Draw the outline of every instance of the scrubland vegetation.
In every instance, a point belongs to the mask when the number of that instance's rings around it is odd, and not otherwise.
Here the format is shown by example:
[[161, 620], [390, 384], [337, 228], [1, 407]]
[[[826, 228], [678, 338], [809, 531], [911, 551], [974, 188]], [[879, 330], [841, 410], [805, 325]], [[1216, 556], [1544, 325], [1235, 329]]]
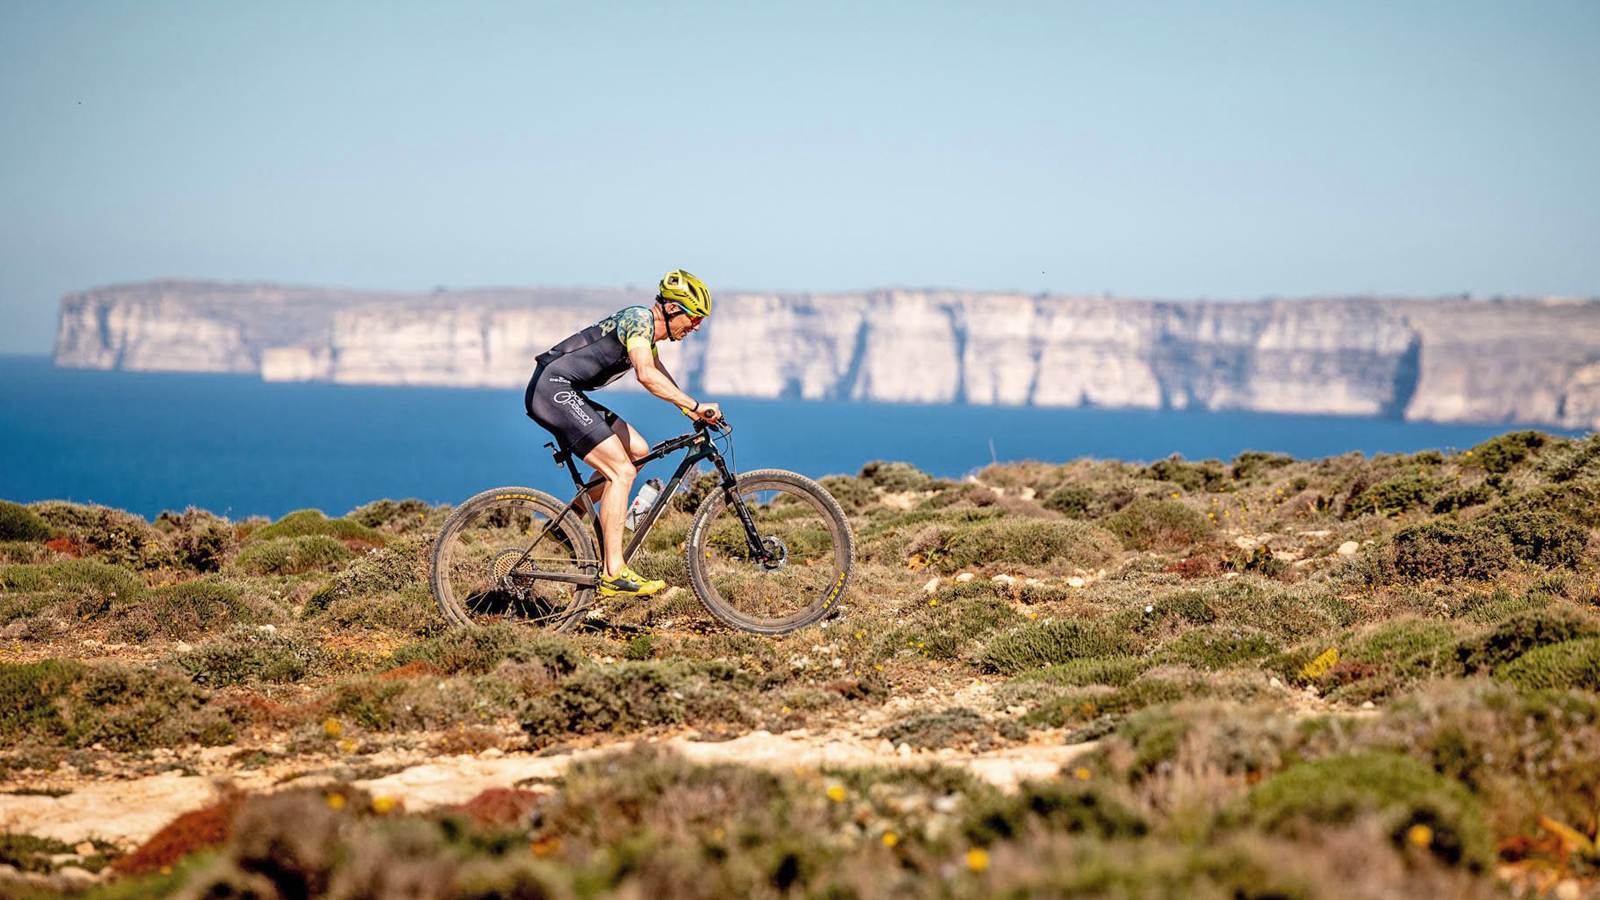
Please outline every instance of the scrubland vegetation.
[[[956, 483], [889, 462], [823, 481], [853, 518], [859, 562], [843, 615], [784, 639], [758, 638], [720, 628], [686, 589], [607, 607], [579, 633], [561, 637], [512, 625], [449, 632], [426, 590], [426, 551], [448, 508], [382, 500], [333, 519], [311, 509], [279, 519], [231, 522], [194, 509], [148, 522], [115, 510], [57, 502], [0, 505], [0, 778], [7, 793], [63, 793], [89, 780], [169, 772], [283, 771], [284, 790], [233, 795], [182, 820], [141, 848], [66, 844], [22, 832], [0, 836], [0, 861], [18, 870], [4, 891], [83, 890], [90, 896], [265, 897], [1190, 897], [1599, 896], [1600, 755], [1600, 437], [1575, 440], [1517, 431], [1461, 451], [1306, 460], [1250, 452], [1230, 461], [1018, 463], [992, 466]], [[491, 791], [464, 806], [417, 812], [353, 786], [403, 755], [554, 753], [615, 746], [577, 759], [556, 781]], [[636, 739], [686, 735], [702, 741], [800, 729], [819, 738], [848, 733], [884, 746], [881, 766], [790, 769], [696, 762]], [[1016, 747], [1080, 744], [1083, 752], [1057, 774], [1002, 792], [962, 765], [965, 757]], [[685, 586], [680, 547], [704, 481], [676, 499], [635, 563], [640, 572]], [[95, 880], [20, 880], [67, 866], [119, 874]]]

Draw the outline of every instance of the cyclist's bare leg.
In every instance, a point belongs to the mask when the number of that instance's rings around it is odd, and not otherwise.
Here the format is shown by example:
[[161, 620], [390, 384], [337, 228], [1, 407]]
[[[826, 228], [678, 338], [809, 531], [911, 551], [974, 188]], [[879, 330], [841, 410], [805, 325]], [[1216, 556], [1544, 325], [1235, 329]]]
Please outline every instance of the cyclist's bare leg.
[[608, 479], [600, 487], [599, 510], [606, 574], [607, 578], [616, 576], [622, 567], [622, 535], [625, 513], [637, 469], [621, 438], [614, 434], [594, 448], [583, 460]]
[[[636, 461], [645, 457], [649, 452], [650, 446], [639, 433], [628, 423], [619, 418], [611, 424], [611, 431], [623, 442], [624, 448], [632, 460]], [[589, 491], [590, 500], [598, 507], [601, 500], [604, 484], [597, 486]], [[597, 475], [600, 470], [596, 469]]]

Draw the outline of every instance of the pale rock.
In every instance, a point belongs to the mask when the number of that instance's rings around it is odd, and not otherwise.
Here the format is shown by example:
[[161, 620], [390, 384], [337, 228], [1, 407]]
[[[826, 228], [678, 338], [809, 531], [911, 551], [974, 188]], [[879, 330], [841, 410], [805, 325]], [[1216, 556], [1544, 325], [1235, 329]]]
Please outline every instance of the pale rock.
[[1086, 581], [1082, 576], [1074, 575], [1066, 578], [1066, 582], [1070, 587], [1077, 588], [1085, 587]]
[[974, 573], [966, 572], [956, 574], [954, 581], [958, 583], [966, 583], [972, 581], [975, 577]]
[[185, 642], [179, 641], [174, 646], [174, 651], [180, 653], [187, 653], [193, 650], [193, 646]]
[[1360, 544], [1353, 540], [1342, 543], [1337, 549], [1338, 555], [1347, 556], [1352, 555], [1358, 552], [1360, 548]]
[[[750, 292], [718, 294], [718, 312], [691, 341], [660, 346], [661, 361], [682, 381], [698, 381], [709, 394], [815, 400], [1190, 409], [1377, 416], [1433, 421], [1521, 421], [1588, 429], [1600, 426], [1600, 302], [1556, 298], [1514, 300], [1315, 298], [1247, 303], [1163, 301], [965, 291], [891, 289], [820, 295]], [[89, 290], [62, 298], [54, 358], [57, 366], [125, 370], [253, 373], [270, 380], [499, 387], [523, 385], [538, 352], [623, 306], [650, 302], [649, 289], [484, 289], [401, 294], [193, 281], [158, 281]], [[613, 390], [639, 390], [626, 377]]]
[[925, 593], [932, 594], [938, 589], [940, 579], [937, 577], [932, 578], [923, 585], [922, 589]]
[[85, 885], [93, 883], [99, 880], [99, 876], [79, 866], [69, 865], [63, 865], [55, 873], [57, 878], [71, 885]]
[[74, 847], [74, 852], [81, 857], [85, 857], [93, 855], [97, 852], [93, 842], [85, 841], [78, 844]]
[[912, 750], [908, 743], [902, 741], [895, 749], [896, 754], [901, 757], [910, 757], [912, 754]]
[[992, 581], [996, 583], [1008, 586], [1014, 585], [1017, 580], [1015, 577], [1007, 574], [999, 574], [992, 577]]
[[259, 633], [268, 634], [273, 634], [278, 630], [274, 624], [266, 624], [258, 625], [256, 629]]
[[505, 754], [503, 750], [497, 747], [489, 747], [480, 752], [478, 756], [484, 759], [495, 759], [503, 757]]

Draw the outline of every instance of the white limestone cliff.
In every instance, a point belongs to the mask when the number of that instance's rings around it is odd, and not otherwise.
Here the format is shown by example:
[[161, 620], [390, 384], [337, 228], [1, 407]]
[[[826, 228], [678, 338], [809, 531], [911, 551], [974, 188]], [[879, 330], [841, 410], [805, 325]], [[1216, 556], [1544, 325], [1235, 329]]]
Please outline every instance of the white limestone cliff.
[[[1567, 300], [1490, 301], [1335, 298], [1234, 303], [1183, 302], [899, 289], [831, 295], [736, 293], [719, 295], [717, 314], [682, 345], [662, 343], [662, 359], [682, 382], [705, 394], [897, 402], [1191, 409], [1390, 416], [1429, 421], [1526, 422], [1577, 428], [1600, 427], [1600, 302]], [[650, 301], [647, 292], [620, 290], [491, 289], [403, 295], [195, 282], [157, 282], [92, 290], [63, 298], [55, 359], [58, 365], [106, 369], [260, 373], [265, 379], [399, 385], [516, 386], [525, 382], [540, 351], [620, 306]]]

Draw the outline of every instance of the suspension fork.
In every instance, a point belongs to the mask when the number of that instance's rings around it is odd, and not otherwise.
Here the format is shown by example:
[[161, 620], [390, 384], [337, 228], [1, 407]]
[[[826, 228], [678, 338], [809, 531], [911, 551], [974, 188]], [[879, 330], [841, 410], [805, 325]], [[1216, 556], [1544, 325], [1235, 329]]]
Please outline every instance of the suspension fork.
[[733, 508], [743, 527], [752, 556], [764, 563], [773, 561], [771, 555], [765, 546], [743, 501], [736, 490], [736, 480], [721, 455], [717, 453], [711, 457], [721, 477], [726, 503]]

